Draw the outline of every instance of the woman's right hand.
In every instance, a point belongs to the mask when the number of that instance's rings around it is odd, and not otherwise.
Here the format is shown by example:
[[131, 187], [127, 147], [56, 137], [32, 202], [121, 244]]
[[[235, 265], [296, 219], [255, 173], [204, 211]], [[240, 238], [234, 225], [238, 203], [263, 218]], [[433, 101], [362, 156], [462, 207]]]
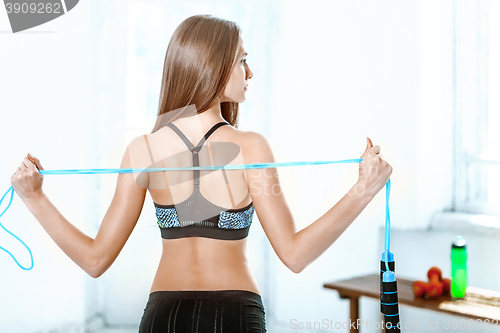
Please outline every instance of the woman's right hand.
[[380, 156], [380, 146], [374, 146], [369, 138], [367, 138], [367, 146], [361, 158], [363, 159], [360, 163], [358, 180], [355, 188], [357, 194], [361, 194], [361, 191], [366, 194], [374, 196], [384, 187], [391, 175], [393, 168]]
[[25, 201], [39, 198], [43, 194], [42, 183], [43, 185], [44, 176], [38, 170], [44, 170], [38, 158], [33, 157], [28, 154], [12, 176], [11, 181], [12, 186], [21, 199]]

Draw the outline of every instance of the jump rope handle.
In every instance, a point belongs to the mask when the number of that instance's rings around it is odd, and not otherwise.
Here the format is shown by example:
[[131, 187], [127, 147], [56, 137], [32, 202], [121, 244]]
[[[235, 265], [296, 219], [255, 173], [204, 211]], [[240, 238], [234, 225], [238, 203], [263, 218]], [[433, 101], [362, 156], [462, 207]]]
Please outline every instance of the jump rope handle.
[[386, 214], [385, 237], [385, 250], [382, 254], [380, 270], [380, 293], [381, 311], [384, 315], [384, 322], [385, 332], [400, 332], [400, 324], [397, 289], [397, 284], [395, 274], [395, 266], [394, 255], [390, 250], [390, 224], [389, 201], [391, 184], [389, 179], [386, 185]]
[[393, 253], [389, 251], [382, 252], [382, 255], [380, 277], [380, 293], [381, 311], [384, 315], [384, 322], [385, 332], [400, 332], [398, 325], [400, 321], [399, 316], [397, 285], [395, 274], [395, 263]]

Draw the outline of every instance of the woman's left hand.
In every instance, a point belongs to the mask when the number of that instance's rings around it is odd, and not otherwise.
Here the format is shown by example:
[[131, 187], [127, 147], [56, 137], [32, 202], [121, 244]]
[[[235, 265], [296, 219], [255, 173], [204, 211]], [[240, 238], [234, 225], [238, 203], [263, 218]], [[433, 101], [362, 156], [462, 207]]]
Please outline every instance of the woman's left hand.
[[37, 158], [28, 155], [20, 165], [15, 172], [11, 178], [11, 183], [16, 193], [21, 197], [23, 201], [35, 199], [43, 195], [42, 187], [44, 176], [40, 174], [38, 170], [44, 170]]

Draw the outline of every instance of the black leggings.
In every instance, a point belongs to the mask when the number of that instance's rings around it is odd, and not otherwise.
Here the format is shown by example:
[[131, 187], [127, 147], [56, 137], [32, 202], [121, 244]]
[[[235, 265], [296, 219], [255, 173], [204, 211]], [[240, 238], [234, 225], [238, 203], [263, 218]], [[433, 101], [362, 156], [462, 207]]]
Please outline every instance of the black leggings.
[[263, 333], [267, 332], [265, 325], [265, 312], [260, 294], [244, 290], [212, 290], [210, 291], [155, 291], [150, 294], [140, 324], [139, 333], [228, 333]]

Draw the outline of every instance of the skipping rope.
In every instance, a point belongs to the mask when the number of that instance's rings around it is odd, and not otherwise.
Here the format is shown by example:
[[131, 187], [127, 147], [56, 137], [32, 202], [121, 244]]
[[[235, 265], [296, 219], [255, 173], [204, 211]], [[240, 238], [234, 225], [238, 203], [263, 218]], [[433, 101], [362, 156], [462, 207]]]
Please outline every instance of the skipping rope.
[[[385, 228], [385, 250], [382, 254], [380, 277], [381, 311], [384, 315], [385, 331], [400, 332], [397, 290], [397, 285], [395, 275], [395, 263], [393, 253], [389, 250], [390, 246], [390, 223], [389, 200], [391, 184], [389, 178], [386, 184], [386, 205]], [[272, 168], [290, 166], [314, 165], [340, 163], [359, 163], [364, 159], [360, 158], [358, 159], [353, 159], [330, 161], [302, 161], [292, 162], [270, 163], [245, 164], [241, 165], [207, 166], [188, 167], [176, 168], [155, 168], [135, 169], [131, 168], [127, 169], [114, 168], [108, 169], [72, 169], [50, 170], [38, 170], [40, 174], [46, 175], [65, 174], [95, 174], [157, 172], [164, 171], [199, 170], [222, 170]], [[0, 223], [0, 226], [8, 233], [17, 239], [28, 249], [31, 259], [31, 266], [27, 268], [21, 265], [10, 251], [1, 246], [0, 249], [4, 251], [10, 255], [19, 267], [25, 270], [31, 270], [34, 265], [33, 255], [29, 247], [17, 236], [8, 230]], [[12, 202], [14, 190], [11, 185], [0, 200], [0, 206], [6, 195], [11, 192], [10, 202], [0, 215], [1, 218], [9, 208]]]

